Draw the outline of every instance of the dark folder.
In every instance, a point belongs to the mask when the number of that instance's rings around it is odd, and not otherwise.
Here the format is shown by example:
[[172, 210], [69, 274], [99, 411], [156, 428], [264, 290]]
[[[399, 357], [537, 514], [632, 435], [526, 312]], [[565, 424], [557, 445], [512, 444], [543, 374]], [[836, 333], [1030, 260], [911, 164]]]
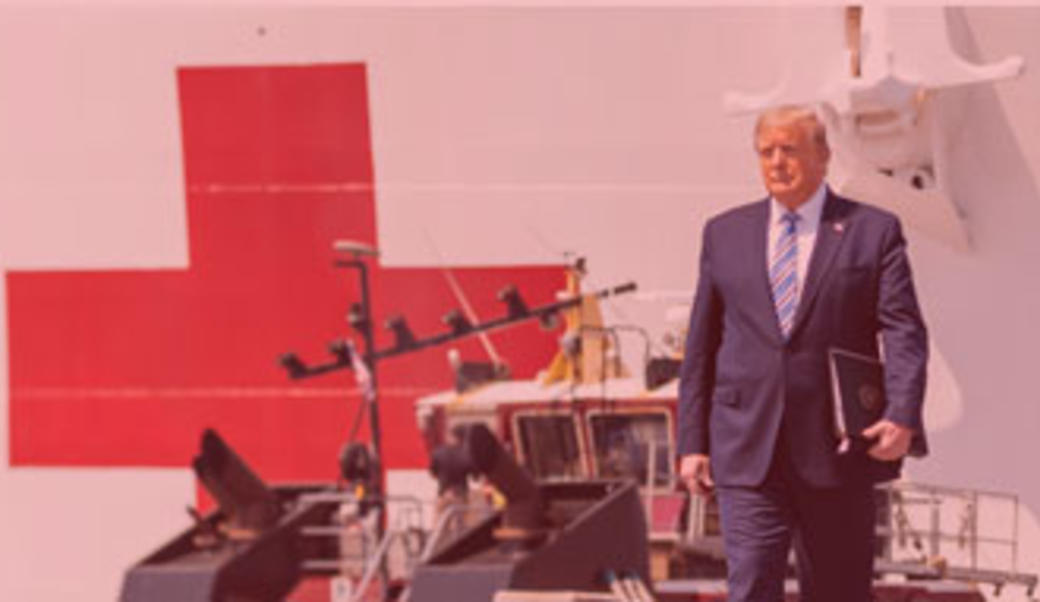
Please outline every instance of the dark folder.
[[873, 440], [867, 440], [861, 434], [863, 430], [872, 425], [883, 417], [886, 404], [884, 392], [884, 371], [882, 362], [877, 358], [837, 348], [831, 348], [829, 354], [833, 391], [835, 426], [836, 432], [843, 442], [840, 451], [857, 450], [865, 450], [873, 444]]

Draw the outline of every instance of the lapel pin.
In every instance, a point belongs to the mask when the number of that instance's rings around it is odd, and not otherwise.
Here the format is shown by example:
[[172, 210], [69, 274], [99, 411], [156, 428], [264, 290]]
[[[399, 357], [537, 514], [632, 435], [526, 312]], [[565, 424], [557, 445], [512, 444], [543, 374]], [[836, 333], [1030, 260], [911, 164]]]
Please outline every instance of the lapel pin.
[[842, 234], [846, 228], [844, 222], [840, 222], [840, 221], [833, 224], [833, 228], [834, 232], [838, 234]]

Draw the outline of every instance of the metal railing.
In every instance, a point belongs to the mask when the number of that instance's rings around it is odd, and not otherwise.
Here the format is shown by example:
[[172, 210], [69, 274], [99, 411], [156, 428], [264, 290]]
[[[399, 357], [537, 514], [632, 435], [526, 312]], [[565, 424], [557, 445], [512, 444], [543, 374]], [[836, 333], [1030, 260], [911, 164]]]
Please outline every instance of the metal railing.
[[376, 579], [383, 577], [382, 567], [390, 565], [389, 573], [408, 578], [426, 546], [427, 534], [424, 527], [425, 504], [415, 496], [387, 496], [382, 500], [392, 521], [381, 538], [377, 538], [376, 514], [363, 511], [362, 505], [376, 503], [373, 499], [362, 500], [347, 492], [323, 491], [301, 496], [300, 502], [307, 504], [337, 504], [341, 510], [335, 522], [327, 525], [307, 526], [299, 532], [302, 538], [336, 538], [338, 553], [335, 557], [310, 558], [303, 560], [302, 567], [305, 572], [336, 573], [357, 582], [351, 588], [350, 602], [361, 602]]
[[[880, 514], [877, 535], [881, 546], [880, 555], [875, 564], [879, 571], [905, 574], [912, 577], [942, 578], [991, 584], [998, 595], [1006, 584], [1025, 586], [1027, 595], [1032, 596], [1039, 580], [1036, 574], [1020, 572], [1018, 564], [1019, 499], [1013, 494], [908, 482], [893, 482], [878, 485]], [[993, 554], [1004, 558], [994, 560]]]
[[[880, 550], [875, 562], [876, 573], [902, 575], [913, 578], [944, 579], [991, 585], [998, 595], [1006, 585], [1013, 584], [1024, 588], [1031, 599], [1038, 584], [1038, 574], [1021, 571], [1018, 562], [1019, 500], [1012, 494], [899, 481], [877, 485], [878, 513], [877, 536]], [[708, 497], [692, 496], [687, 527], [680, 543], [684, 548], [719, 559], [724, 559], [716, 505]], [[990, 516], [984, 514], [989, 506]]]

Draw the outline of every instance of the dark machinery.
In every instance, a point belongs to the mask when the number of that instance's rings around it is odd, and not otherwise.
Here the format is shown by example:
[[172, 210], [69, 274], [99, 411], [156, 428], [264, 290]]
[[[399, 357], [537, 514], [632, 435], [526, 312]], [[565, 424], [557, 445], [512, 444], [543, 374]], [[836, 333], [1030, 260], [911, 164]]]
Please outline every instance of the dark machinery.
[[498, 590], [609, 590], [608, 574], [637, 574], [643, 582], [648, 582], [648, 551], [646, 523], [637, 487], [633, 482], [587, 481], [536, 483], [518, 466], [484, 425], [476, 423], [467, 432], [466, 445], [476, 467], [508, 499], [506, 508], [460, 534], [417, 568], [412, 578], [411, 602], [488, 602]]
[[304, 559], [324, 554], [298, 535], [302, 527], [327, 523], [337, 505], [330, 504], [298, 503], [301, 496], [321, 487], [292, 487], [268, 488], [214, 431], [208, 430], [202, 435], [201, 450], [192, 465], [201, 482], [218, 503], [218, 509], [204, 517], [190, 510], [197, 523], [133, 566], [126, 575], [120, 598], [121, 602], [262, 602], [281, 600], [289, 593], [303, 574], [301, 567]]

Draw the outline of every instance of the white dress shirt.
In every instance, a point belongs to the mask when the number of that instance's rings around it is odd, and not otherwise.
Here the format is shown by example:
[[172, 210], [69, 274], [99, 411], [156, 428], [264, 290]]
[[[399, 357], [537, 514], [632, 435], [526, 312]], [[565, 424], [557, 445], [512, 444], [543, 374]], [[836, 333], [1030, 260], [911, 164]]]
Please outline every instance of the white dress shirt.
[[[796, 223], [797, 261], [797, 272], [796, 299], [800, 300], [803, 287], [821, 218], [822, 211], [827, 190], [826, 183], [822, 183], [809, 199], [794, 211], [801, 217]], [[767, 246], [766, 265], [768, 270], [782, 233], [786, 226], [781, 217], [790, 211], [771, 196], [770, 201], [770, 213]]]

